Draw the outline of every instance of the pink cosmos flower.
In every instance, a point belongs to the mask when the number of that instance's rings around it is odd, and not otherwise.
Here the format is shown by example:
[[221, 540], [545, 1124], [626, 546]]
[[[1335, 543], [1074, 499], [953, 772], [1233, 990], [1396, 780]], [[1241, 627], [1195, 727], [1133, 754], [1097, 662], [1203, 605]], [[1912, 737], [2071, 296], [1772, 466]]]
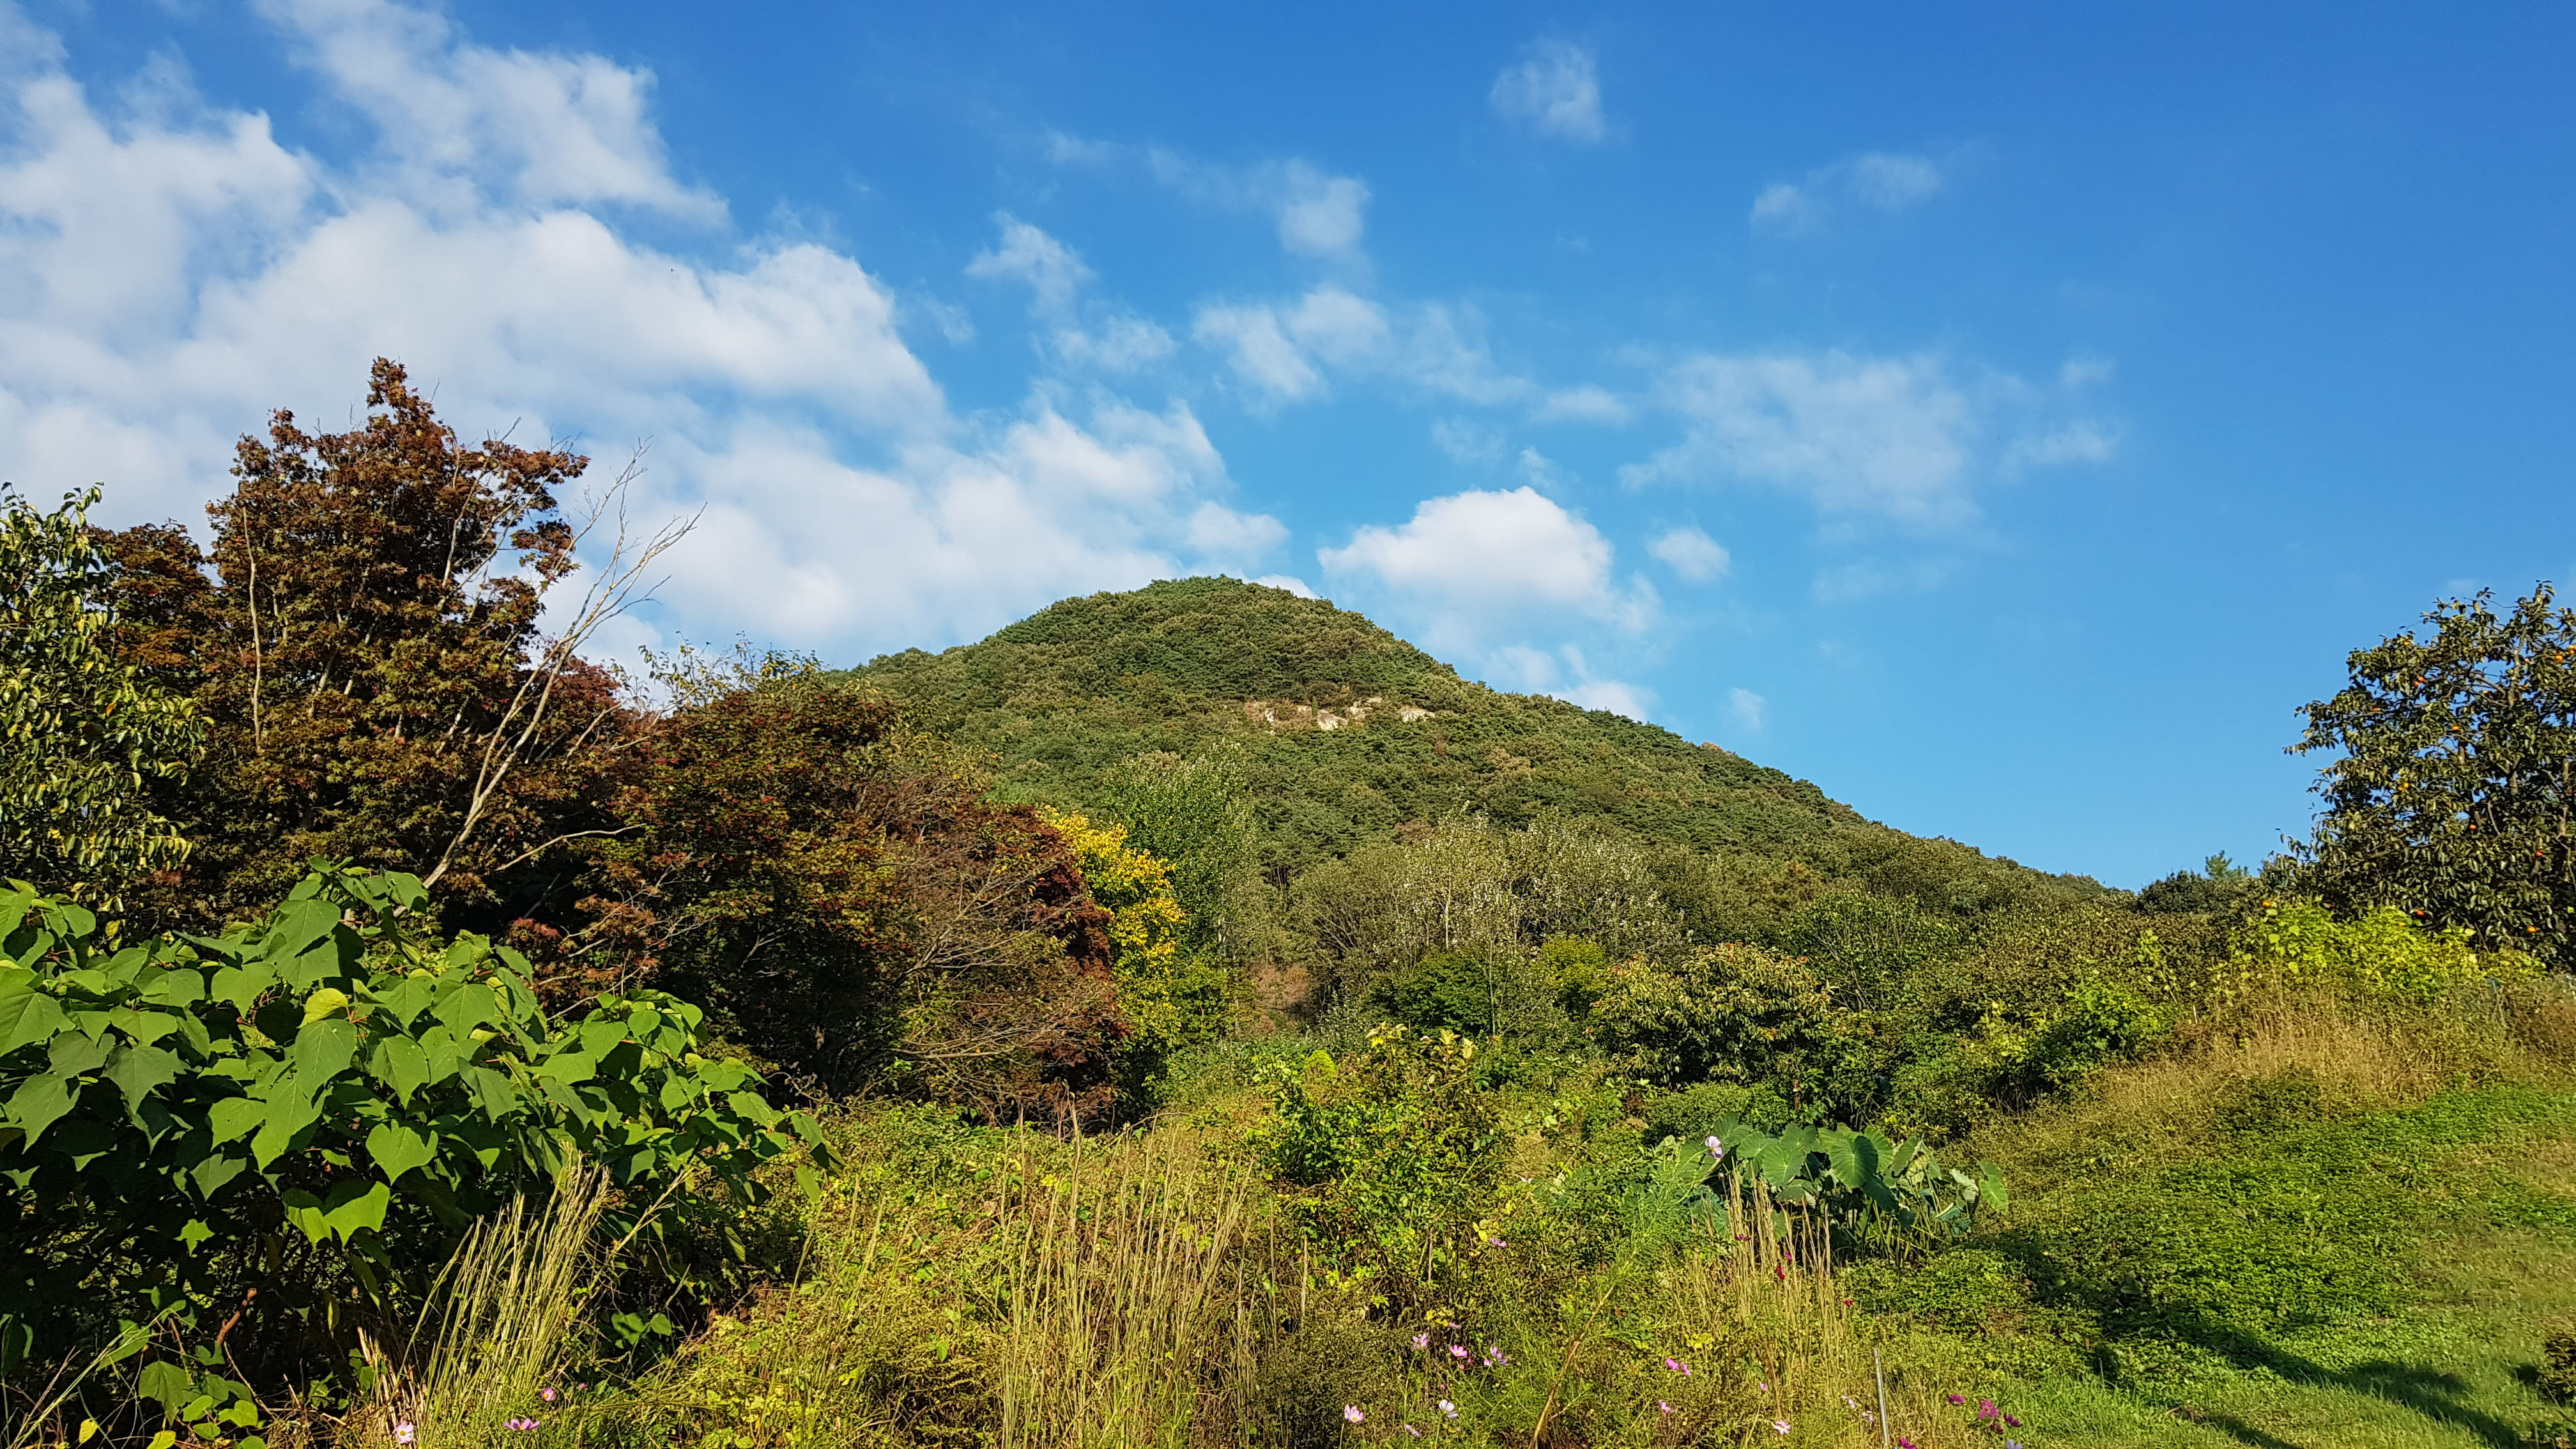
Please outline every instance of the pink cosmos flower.
[[1666, 1401], [1658, 1400], [1657, 1405], [1660, 1412], [1666, 1415], [1669, 1415], [1675, 1412], [1675, 1408]]
[[1357, 1405], [1346, 1405], [1343, 1411], [1343, 1417], [1349, 1422], [1355, 1424], [1365, 1422], [1365, 1414]]
[[1784, 1419], [1775, 1419], [1772, 1424], [1776, 1432], [1784, 1436], [1788, 1435], [1791, 1431], [1791, 1423]]
[[393, 1425], [393, 1436], [396, 1444], [406, 1446], [414, 1443], [417, 1428], [412, 1421], [404, 1420]]
[[1428, 1349], [1429, 1343], [1429, 1336], [1426, 1332], [1413, 1335], [1413, 1346], [1418, 1350]]
[[557, 1396], [557, 1392], [551, 1385], [540, 1389], [540, 1398], [549, 1403], [554, 1402]]
[[1457, 1415], [1457, 1410], [1453, 1401], [1444, 1398], [1437, 1402], [1437, 1407], [1445, 1418], [1455, 1419]]
[[1470, 1357], [1470, 1350], [1462, 1345], [1453, 1344], [1448, 1347], [1448, 1354], [1454, 1359], [1463, 1361]]

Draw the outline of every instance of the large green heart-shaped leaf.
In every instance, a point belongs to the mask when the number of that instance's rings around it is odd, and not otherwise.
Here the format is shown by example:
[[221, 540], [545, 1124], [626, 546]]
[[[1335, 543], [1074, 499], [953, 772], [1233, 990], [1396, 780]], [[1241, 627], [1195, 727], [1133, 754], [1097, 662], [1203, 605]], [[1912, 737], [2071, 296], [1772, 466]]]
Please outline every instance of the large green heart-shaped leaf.
[[334, 1236], [345, 1243], [359, 1231], [380, 1228], [392, 1198], [389, 1187], [383, 1182], [365, 1183], [351, 1180], [334, 1189], [327, 1199], [318, 1200], [309, 1192], [288, 1192], [284, 1198], [287, 1218], [316, 1244]]
[[413, 1093], [432, 1079], [430, 1063], [420, 1044], [407, 1037], [396, 1036], [384, 1039], [375, 1048], [368, 1063], [370, 1072], [394, 1091], [399, 1099], [408, 1106]]
[[8, 1121], [27, 1132], [21, 1148], [32, 1147], [45, 1129], [71, 1109], [74, 1096], [65, 1080], [52, 1074], [42, 1074], [29, 1079], [13, 1094], [8, 1107]]
[[124, 1093], [129, 1111], [138, 1110], [147, 1094], [177, 1079], [183, 1065], [178, 1057], [167, 1051], [147, 1044], [120, 1048], [109, 1062], [103, 1075]]
[[389, 1181], [398, 1181], [405, 1172], [424, 1166], [435, 1159], [437, 1152], [436, 1134], [422, 1132], [398, 1123], [386, 1122], [379, 1125], [369, 1133], [365, 1145], [370, 1156]]
[[287, 901], [274, 915], [270, 931], [260, 944], [261, 954], [272, 962], [282, 963], [301, 955], [332, 935], [340, 921], [341, 911], [336, 905], [317, 899]]
[[69, 1026], [69, 1020], [51, 996], [31, 989], [0, 991], [0, 1058], [24, 1046], [46, 1040]]

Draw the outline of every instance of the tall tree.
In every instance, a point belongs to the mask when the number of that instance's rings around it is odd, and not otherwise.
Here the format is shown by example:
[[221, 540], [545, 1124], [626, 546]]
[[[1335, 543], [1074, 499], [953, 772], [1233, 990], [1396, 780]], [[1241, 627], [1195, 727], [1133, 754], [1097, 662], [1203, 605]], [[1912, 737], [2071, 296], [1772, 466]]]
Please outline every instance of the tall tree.
[[2431, 636], [2402, 633], [2348, 656], [2349, 684], [2332, 698], [2303, 706], [2306, 730], [2292, 752], [2338, 751], [2313, 788], [2326, 804], [2312, 842], [2300, 851], [2298, 878], [2332, 904], [2350, 910], [2391, 903], [2430, 925], [2467, 927], [2482, 949], [2514, 947], [2563, 967], [2576, 933], [2576, 612], [2557, 606], [2545, 582], [2501, 616], [2484, 590], [2473, 599], [2443, 601], [2423, 617]]
[[189, 843], [176, 826], [150, 808], [149, 785], [182, 778], [202, 748], [202, 727], [190, 702], [157, 685], [143, 668], [116, 656], [115, 568], [85, 518], [100, 494], [94, 488], [43, 514], [17, 497], [0, 492], [0, 873], [99, 904], [113, 902], [134, 877], [184, 860]]
[[632, 721], [609, 675], [576, 656], [588, 633], [633, 597], [637, 569], [677, 537], [669, 532], [636, 549], [623, 536], [551, 639], [539, 622], [576, 563], [581, 534], [557, 512], [556, 491], [583, 476], [587, 458], [495, 441], [464, 447], [394, 362], [378, 359], [371, 372], [365, 422], [347, 433], [309, 434], [281, 410], [262, 439], [239, 442], [232, 493], [210, 505], [211, 545], [202, 553], [176, 524], [129, 529], [105, 540], [119, 567], [125, 655], [192, 697], [209, 726], [206, 766], [164, 803], [200, 847], [151, 902], [164, 919], [201, 922], [237, 917], [284, 893], [318, 856], [421, 874], [436, 887], [446, 912], [491, 930], [532, 909], [565, 877], [549, 846], [613, 826], [600, 812]]

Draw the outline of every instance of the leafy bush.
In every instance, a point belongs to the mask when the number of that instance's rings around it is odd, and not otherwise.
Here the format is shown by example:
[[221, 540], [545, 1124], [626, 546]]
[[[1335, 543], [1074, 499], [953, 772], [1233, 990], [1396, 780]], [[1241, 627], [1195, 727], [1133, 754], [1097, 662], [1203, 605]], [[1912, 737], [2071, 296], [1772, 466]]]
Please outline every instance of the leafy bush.
[[1151, 1070], [1182, 1047], [1213, 1041], [1223, 1033], [1231, 1011], [1233, 978], [1208, 947], [1191, 947], [1190, 921], [1177, 896], [1173, 866], [1150, 852], [1133, 847], [1123, 826], [1096, 826], [1081, 815], [1041, 810], [1041, 817], [1065, 838], [1093, 902], [1108, 912], [1119, 1012], [1132, 1032], [1127, 1049], [1134, 1067]]
[[1421, 1034], [1391, 1024], [1372, 1032], [1366, 1050], [1345, 1066], [1319, 1050], [1297, 1065], [1273, 1063], [1263, 1071], [1275, 1115], [1251, 1131], [1250, 1143], [1336, 1278], [1370, 1284], [1388, 1296], [1451, 1282], [1470, 1260], [1479, 1238], [1472, 1228], [1499, 1177], [1501, 1138], [1496, 1101], [1474, 1083], [1475, 1043], [1448, 1032]]
[[107, 552], [86, 524], [86, 508], [100, 496], [96, 488], [45, 514], [0, 491], [0, 855], [13, 869], [94, 903], [113, 898], [133, 876], [184, 860], [190, 843], [151, 807], [148, 784], [181, 777], [202, 751], [203, 726], [190, 703], [159, 687], [139, 667], [115, 657], [114, 572]]
[[2538, 975], [2534, 959], [2517, 951], [2477, 952], [2467, 927], [2428, 928], [2394, 905], [2379, 905], [2342, 921], [2318, 900], [2267, 901], [2237, 936], [2231, 958], [2247, 983], [2311, 984], [2354, 990], [2367, 997], [2422, 1003], [2458, 983], [2477, 980], [2515, 981]]
[[1842, 1026], [1828, 989], [1802, 961], [1743, 944], [1701, 948], [1668, 968], [1637, 959], [1616, 964], [1592, 1013], [1594, 1039], [1613, 1061], [1660, 1085], [1671, 1086], [1702, 1080], [1776, 1083], [1795, 1104], [1813, 1096], [1839, 1051]]
[[[704, 1168], [744, 1202], [764, 1196], [754, 1168], [820, 1136], [808, 1118], [772, 1109], [749, 1067], [700, 1055], [698, 1009], [652, 992], [603, 996], [578, 1020], [549, 1019], [517, 953], [468, 934], [444, 944], [412, 932], [428, 901], [415, 877], [319, 869], [267, 917], [219, 936], [152, 937], [116, 948], [89, 910], [18, 887], [0, 897], [0, 1222], [0, 1352], [11, 1366], [112, 1337], [117, 1319], [173, 1318], [183, 1341], [230, 1337], [223, 1358], [257, 1379], [329, 1372], [364, 1329], [389, 1346], [403, 1343], [437, 1272], [472, 1219], [544, 1186], [576, 1156], [597, 1162], [641, 1201]], [[174, 1408], [214, 1391], [177, 1364], [155, 1361], [144, 1368], [140, 1391]]]

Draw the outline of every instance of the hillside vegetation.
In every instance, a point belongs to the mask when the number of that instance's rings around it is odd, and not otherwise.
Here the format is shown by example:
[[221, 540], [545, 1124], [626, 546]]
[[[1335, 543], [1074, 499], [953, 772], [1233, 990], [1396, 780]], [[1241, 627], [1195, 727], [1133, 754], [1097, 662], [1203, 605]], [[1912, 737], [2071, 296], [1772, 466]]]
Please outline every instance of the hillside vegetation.
[[1331, 604], [1218, 578], [1065, 601], [980, 643], [837, 671], [773, 650], [648, 657], [649, 691], [579, 655], [669, 536], [591, 570], [552, 497], [588, 460], [459, 441], [390, 361], [377, 363], [360, 427], [246, 440], [205, 542], [176, 525], [93, 531], [78, 494], [50, 513], [0, 497], [0, 1392], [0, 1449], [1410, 1449], [1858, 1449], [2153, 1445], [2507, 1449], [2576, 1436], [2576, 836], [2559, 816], [2576, 755], [2576, 610], [2458, 600], [2352, 661], [2353, 687], [2309, 707], [2304, 747], [2333, 750], [2316, 838], [2252, 871], [2216, 857], [2131, 894], [1885, 828], [1782, 773], [1617, 716], [1490, 690]]
[[1359, 615], [1326, 602], [1228, 578], [1192, 578], [1062, 601], [969, 646], [883, 655], [846, 675], [902, 698], [920, 727], [997, 758], [997, 783], [1013, 794], [1079, 808], [1101, 804], [1103, 776], [1120, 762], [1148, 752], [1223, 753], [1239, 761], [1257, 807], [1266, 860], [1287, 873], [1393, 835], [1402, 826], [1472, 811], [1509, 826], [1544, 819], [1607, 822], [1643, 841], [1692, 851], [1808, 861], [1831, 875], [1884, 873], [1901, 891], [1908, 883], [1893, 857], [2006, 894], [2048, 893], [2076, 900], [2110, 895], [2084, 877], [2045, 877], [1948, 842], [1922, 842], [1870, 821], [1815, 786], [1710, 744], [1693, 744], [1665, 729], [1549, 697], [1501, 693], [1474, 682]]

